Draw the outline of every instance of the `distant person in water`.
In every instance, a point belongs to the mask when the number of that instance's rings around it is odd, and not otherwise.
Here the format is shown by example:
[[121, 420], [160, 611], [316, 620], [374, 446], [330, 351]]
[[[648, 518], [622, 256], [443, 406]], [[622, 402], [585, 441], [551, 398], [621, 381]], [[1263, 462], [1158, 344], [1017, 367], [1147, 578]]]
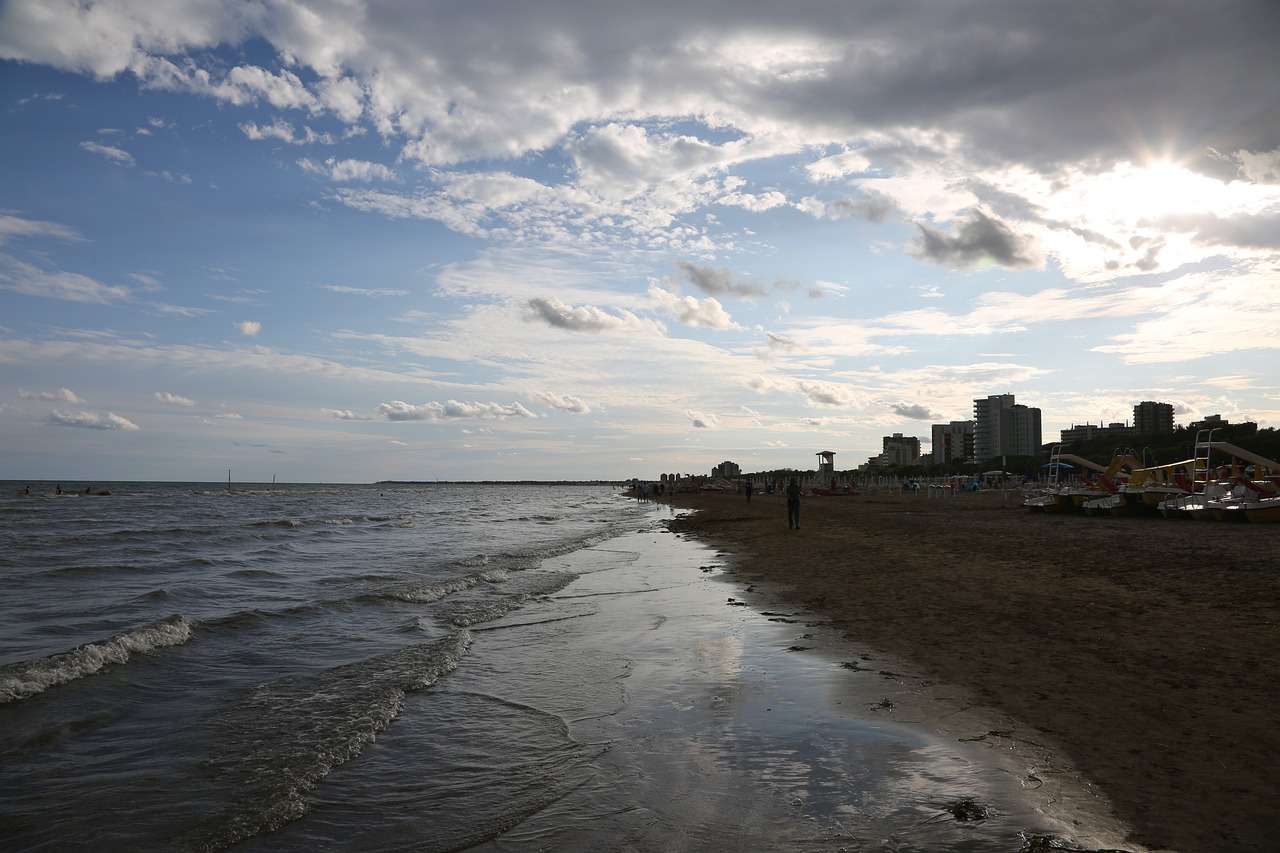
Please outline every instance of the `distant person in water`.
[[56, 494], [60, 495], [64, 492], [63, 491], [60, 483], [56, 487]]
[[799, 518], [801, 489], [796, 478], [792, 477], [785, 490], [787, 505], [788, 528], [792, 528], [799, 529]]

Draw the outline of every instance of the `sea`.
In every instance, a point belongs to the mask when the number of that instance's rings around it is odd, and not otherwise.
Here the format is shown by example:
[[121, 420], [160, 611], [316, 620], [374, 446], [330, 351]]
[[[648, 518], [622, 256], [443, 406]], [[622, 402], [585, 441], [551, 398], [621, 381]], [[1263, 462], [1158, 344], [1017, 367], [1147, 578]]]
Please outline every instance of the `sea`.
[[0, 850], [265, 851], [322, 850], [434, 851], [769, 850], [1019, 851], [1038, 843], [1106, 843], [1066, 796], [1037, 794], [1051, 768], [1010, 761], [982, 731], [962, 739], [897, 717], [883, 673], [828, 638], [801, 614], [772, 609], [733, 572], [733, 556], [665, 529], [678, 508], [631, 499], [609, 484], [375, 484], [63, 483], [1, 482], [0, 487]]

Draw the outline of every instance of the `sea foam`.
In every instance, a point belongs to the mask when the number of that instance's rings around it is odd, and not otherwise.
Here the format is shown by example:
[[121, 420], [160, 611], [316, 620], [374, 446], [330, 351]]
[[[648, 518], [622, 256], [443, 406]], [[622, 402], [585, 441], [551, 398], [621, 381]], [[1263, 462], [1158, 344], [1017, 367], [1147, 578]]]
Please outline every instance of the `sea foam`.
[[126, 631], [103, 640], [87, 643], [65, 652], [0, 668], [0, 703], [25, 699], [43, 692], [51, 687], [97, 673], [108, 665], [126, 663], [133, 654], [149, 652], [158, 648], [183, 644], [192, 637], [192, 625], [179, 614], [168, 618]]

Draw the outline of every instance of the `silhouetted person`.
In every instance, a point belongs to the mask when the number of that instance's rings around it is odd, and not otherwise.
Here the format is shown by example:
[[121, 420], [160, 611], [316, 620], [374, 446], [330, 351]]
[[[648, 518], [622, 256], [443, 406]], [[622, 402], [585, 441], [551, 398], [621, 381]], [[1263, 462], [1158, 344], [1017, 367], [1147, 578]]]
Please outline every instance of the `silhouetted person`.
[[788, 527], [799, 529], [799, 518], [801, 489], [798, 484], [797, 479], [793, 477], [785, 489], [787, 504]]

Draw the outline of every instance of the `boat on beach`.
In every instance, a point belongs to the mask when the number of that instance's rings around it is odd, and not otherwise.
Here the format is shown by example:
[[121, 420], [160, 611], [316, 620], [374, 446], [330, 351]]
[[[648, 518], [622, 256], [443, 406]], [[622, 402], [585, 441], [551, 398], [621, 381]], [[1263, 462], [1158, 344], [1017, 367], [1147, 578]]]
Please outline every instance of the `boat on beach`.
[[[1124, 463], [1124, 458], [1118, 454], [1108, 466], [1103, 466], [1086, 458], [1063, 452], [1060, 444], [1052, 450], [1050, 462], [1044, 466], [1050, 472], [1047, 485], [1029, 494], [1023, 502], [1024, 507], [1036, 512], [1074, 512], [1083, 511], [1089, 502], [1108, 496], [1117, 490], [1116, 480]], [[1063, 481], [1063, 473], [1074, 471], [1077, 466], [1093, 473], [1078, 477], [1068, 473], [1069, 480]]]
[[[1280, 523], [1280, 463], [1230, 443], [1213, 439], [1213, 430], [1205, 430], [1197, 435], [1193, 458], [1163, 465], [1140, 463], [1133, 451], [1117, 452], [1105, 469], [1077, 456], [1062, 453], [1059, 446], [1051, 456], [1049, 487], [1028, 496], [1022, 505], [1034, 511], [1059, 512], [1082, 510], [1086, 515], [1125, 517], [1157, 514], [1168, 519], [1183, 519]], [[1075, 464], [1098, 473], [1095, 478], [1078, 478], [1065, 485], [1058, 481], [1063, 470], [1071, 471]]]

